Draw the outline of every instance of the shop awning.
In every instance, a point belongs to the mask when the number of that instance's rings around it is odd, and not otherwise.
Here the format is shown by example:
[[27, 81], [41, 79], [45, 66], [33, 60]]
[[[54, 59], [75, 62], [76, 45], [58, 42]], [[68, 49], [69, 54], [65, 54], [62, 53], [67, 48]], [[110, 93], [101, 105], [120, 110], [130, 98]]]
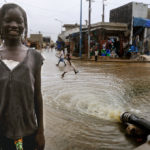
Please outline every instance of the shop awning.
[[147, 19], [134, 17], [133, 20], [133, 26], [136, 27], [145, 27], [150, 28], [150, 19]]

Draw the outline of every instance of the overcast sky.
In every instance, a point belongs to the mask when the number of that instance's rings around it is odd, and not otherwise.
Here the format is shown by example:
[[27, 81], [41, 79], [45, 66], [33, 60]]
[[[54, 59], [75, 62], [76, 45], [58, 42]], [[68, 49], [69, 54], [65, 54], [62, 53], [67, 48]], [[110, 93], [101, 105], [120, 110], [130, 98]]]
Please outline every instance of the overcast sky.
[[[8, 3], [12, 2], [18, 4], [25, 9], [26, 12], [28, 17], [28, 23], [29, 29], [28, 33], [38, 33], [39, 31], [45, 36], [51, 36], [51, 38], [55, 41], [57, 37], [57, 36], [61, 31], [61, 26], [64, 24], [73, 24], [78, 23], [79, 25], [80, 19], [80, 0], [1, 0], [0, 5], [1, 7], [4, 3]], [[91, 23], [101, 22], [102, 18], [102, 0], [93, 0], [92, 4]], [[109, 20], [109, 14], [110, 10], [133, 1], [129, 0], [106, 0], [105, 3], [105, 21], [108, 22]], [[82, 21], [83, 19], [83, 24], [85, 24], [85, 20], [88, 20], [88, 1], [86, 0], [82, 0], [83, 1], [83, 8], [82, 6], [83, 12], [83, 16]], [[142, 2], [146, 4], [150, 4], [150, 0], [134, 0], [137, 2]]]

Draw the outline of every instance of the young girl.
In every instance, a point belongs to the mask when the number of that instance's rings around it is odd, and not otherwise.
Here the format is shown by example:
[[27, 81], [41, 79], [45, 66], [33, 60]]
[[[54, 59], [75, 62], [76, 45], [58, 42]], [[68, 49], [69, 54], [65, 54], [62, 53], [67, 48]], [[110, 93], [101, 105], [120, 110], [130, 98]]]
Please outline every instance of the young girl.
[[[0, 150], [16, 150], [16, 147], [25, 150], [44, 150], [45, 139], [44, 139], [43, 116], [43, 107], [41, 89], [41, 66], [43, 62], [43, 58], [40, 53], [35, 50], [29, 49], [22, 44], [23, 34], [26, 39], [27, 35], [27, 20], [25, 11], [19, 6], [15, 4], [9, 4], [9, 3], [2, 6], [0, 10], [0, 34], [3, 41], [2, 47], [0, 49]], [[23, 147], [20, 145], [23, 141]]]

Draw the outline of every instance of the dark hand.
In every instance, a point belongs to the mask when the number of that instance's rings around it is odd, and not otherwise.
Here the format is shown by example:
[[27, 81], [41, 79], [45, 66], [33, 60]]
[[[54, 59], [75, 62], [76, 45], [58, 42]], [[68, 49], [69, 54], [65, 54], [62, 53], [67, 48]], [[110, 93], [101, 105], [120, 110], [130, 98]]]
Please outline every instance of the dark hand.
[[45, 140], [44, 133], [42, 132], [37, 132], [37, 134], [35, 136], [35, 150], [44, 150], [45, 144]]

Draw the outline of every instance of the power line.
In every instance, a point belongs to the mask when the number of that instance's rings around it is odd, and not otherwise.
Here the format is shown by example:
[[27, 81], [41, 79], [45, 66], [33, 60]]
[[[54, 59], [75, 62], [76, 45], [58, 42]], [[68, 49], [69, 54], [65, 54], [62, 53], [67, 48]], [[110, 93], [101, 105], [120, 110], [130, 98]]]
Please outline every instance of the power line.
[[[62, 11], [60, 11], [55, 9], [55, 10], [52, 10], [52, 9], [46, 9], [46, 8], [43, 8], [33, 4], [35, 4], [27, 3], [27, 2], [23, 2], [23, 4], [25, 4], [25, 5], [30, 6], [33, 8], [34, 7], [35, 9], [38, 9], [38, 11], [41, 11], [42, 10], [50, 13], [50, 12], [56, 12], [56, 13], [60, 13], [61, 14], [67, 11], [68, 11], [68, 9], [62, 10]], [[73, 6], [71, 7], [70, 6], [68, 7], [69, 8], [69, 11], [71, 9], [71, 11], [74, 10], [72, 8], [79, 7], [79, 5]], [[18, 1], [20, 3], [20, 1], [17, 0], [15, 0], [15, 2]], [[3, 1], [6, 1], [6, 0]], [[22, 3], [22, 2], [21, 2]], [[85, 5], [85, 4], [84, 4]]]
[[[58, 16], [53, 14], [54, 13], [61, 14], [61, 16], [63, 12], [64, 13], [68, 11], [68, 9], [64, 10], [66, 11], [61, 11], [55, 10], [55, 11], [48, 9], [43, 8], [36, 5], [27, 3], [28, 2], [23, 2], [24, 6], [25, 5], [30, 7], [27, 7], [28, 11], [27, 16], [28, 14], [31, 18], [30, 12], [31, 12], [30, 6], [32, 8], [32, 12], [33, 12], [33, 8], [36, 9], [38, 9], [37, 14], [38, 12], [38, 15], [42, 16], [47, 17], [48, 20], [54, 20], [54, 18], [62, 18]], [[65, 13], [63, 16], [64, 19], [64, 17], [68, 18], [68, 17]], [[17, 3], [21, 3], [19, 2], [21, 1], [17, 0], [14, 1], [16, 2], [17, 1]], [[69, 7], [69, 9], [73, 8], [76, 8], [74, 7]], [[76, 5], [77, 8], [78, 5]], [[70, 10], [72, 11], [74, 9]], [[44, 13], [47, 12], [49, 13]]]

